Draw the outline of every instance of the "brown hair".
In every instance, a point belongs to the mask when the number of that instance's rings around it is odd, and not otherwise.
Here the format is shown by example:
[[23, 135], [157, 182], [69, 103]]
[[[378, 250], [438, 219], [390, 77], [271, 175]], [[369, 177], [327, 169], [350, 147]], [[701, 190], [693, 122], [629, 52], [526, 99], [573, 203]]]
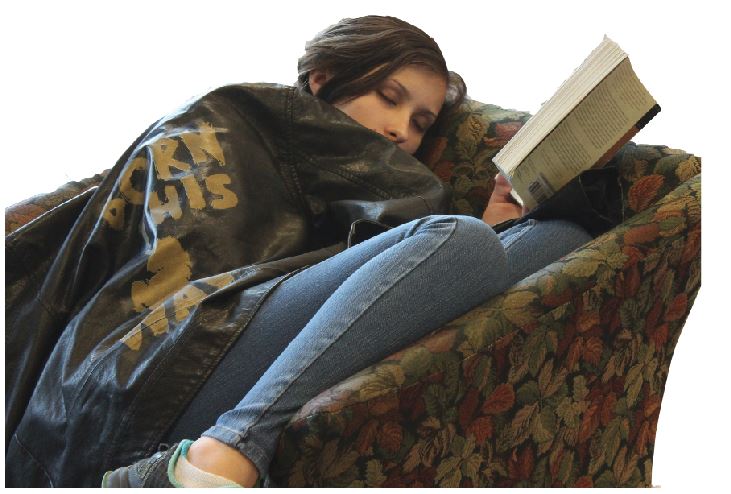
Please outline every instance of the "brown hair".
[[397, 70], [407, 65], [415, 64], [424, 66], [438, 74], [443, 75], [447, 83], [447, 95], [436, 122], [432, 125], [426, 137], [437, 130], [448, 115], [462, 103], [466, 95], [466, 85], [459, 74], [449, 71], [441, 51], [435, 40], [418, 28], [395, 17], [371, 15], [357, 18], [346, 18], [322, 31], [305, 45], [305, 53], [298, 61], [298, 71], [297, 88], [312, 94], [309, 84], [309, 75], [312, 70], [320, 70], [330, 74], [330, 78], [319, 90], [317, 96], [328, 103], [345, 102], [370, 92]]

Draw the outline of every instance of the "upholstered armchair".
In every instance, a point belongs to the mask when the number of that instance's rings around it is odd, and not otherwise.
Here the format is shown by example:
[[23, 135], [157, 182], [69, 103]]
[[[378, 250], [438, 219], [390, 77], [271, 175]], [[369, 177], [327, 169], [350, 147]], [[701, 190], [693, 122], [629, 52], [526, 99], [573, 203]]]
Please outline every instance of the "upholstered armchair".
[[[623, 192], [623, 223], [410, 346], [320, 394], [303, 407], [283, 432], [267, 485], [280, 486], [453, 486], [651, 486], [654, 438], [672, 353], [700, 286], [700, 158], [668, 147], [626, 144], [612, 160], [618, 169]], [[434, 138], [421, 159], [454, 190], [453, 212], [480, 217], [491, 193], [497, 171], [491, 159], [530, 115], [469, 100], [441, 135]]]
[[[695, 156], [663, 146], [628, 144], [613, 159], [621, 177], [624, 222], [586, 245], [527, 278], [407, 348], [362, 371], [312, 399], [295, 415], [282, 435], [265, 486], [464, 486], [651, 486], [655, 432], [669, 366], [675, 345], [700, 286], [700, 159]], [[432, 137], [420, 159], [454, 189], [452, 212], [480, 217], [493, 188], [496, 169], [491, 159], [530, 115], [468, 100], [440, 134]], [[38, 196], [6, 209], [6, 235], [56, 205], [94, 186], [103, 176], [68, 184], [55, 193]]]

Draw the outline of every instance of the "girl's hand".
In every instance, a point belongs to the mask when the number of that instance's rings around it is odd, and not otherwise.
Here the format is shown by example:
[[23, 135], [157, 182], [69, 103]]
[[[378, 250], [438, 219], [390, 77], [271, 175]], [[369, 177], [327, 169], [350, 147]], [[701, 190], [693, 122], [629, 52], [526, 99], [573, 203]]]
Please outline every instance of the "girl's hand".
[[519, 205], [510, 194], [512, 188], [509, 182], [501, 174], [497, 174], [495, 180], [495, 187], [490, 198], [482, 217], [482, 220], [490, 226], [494, 226], [505, 221], [512, 219], [519, 218], [525, 214], [527, 210]]

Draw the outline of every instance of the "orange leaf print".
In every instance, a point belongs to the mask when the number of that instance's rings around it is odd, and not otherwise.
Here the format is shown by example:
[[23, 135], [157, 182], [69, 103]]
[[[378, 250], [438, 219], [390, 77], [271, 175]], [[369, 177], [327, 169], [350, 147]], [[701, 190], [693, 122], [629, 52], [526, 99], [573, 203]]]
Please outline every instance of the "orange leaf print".
[[471, 420], [473, 415], [479, 404], [479, 391], [475, 388], [470, 388], [462, 402], [460, 403], [458, 411], [459, 418], [459, 422], [462, 428], [466, 429]]
[[637, 436], [635, 446], [635, 450], [638, 454], [643, 455], [647, 452], [647, 445], [651, 442], [652, 436], [652, 432], [650, 428], [649, 422], [644, 421], [641, 426]]
[[[346, 426], [343, 432], [343, 436], [350, 437], [362, 428], [367, 419], [370, 419], [367, 403], [357, 403], [352, 406], [353, 418]], [[342, 409], [342, 404], [344, 400], [336, 401], [336, 403], [340, 403], [340, 408], [333, 409], [334, 413]], [[308, 408], [306, 413], [312, 413]]]
[[448, 144], [448, 139], [444, 137], [436, 137], [433, 141], [432, 145], [428, 149], [423, 158], [423, 163], [431, 168], [441, 157]]
[[629, 205], [634, 211], [639, 212], [645, 209], [654, 202], [660, 189], [665, 181], [664, 176], [655, 174], [640, 178], [630, 189], [628, 195], [628, 199]]
[[399, 399], [396, 393], [388, 393], [371, 400], [369, 406], [369, 410], [372, 415], [376, 416], [383, 415], [389, 412], [389, 411], [397, 409], [399, 405]]
[[356, 442], [356, 449], [361, 455], [366, 453], [371, 446], [375, 438], [378, 428], [379, 423], [375, 420], [371, 420], [361, 429]]
[[513, 137], [523, 124], [522, 122], [509, 122], [505, 123], [497, 123], [494, 128], [496, 134], [494, 137], [484, 138], [484, 142], [489, 146], [494, 147], [502, 147]]
[[603, 349], [603, 345], [602, 340], [596, 337], [589, 338], [584, 347], [583, 355], [583, 359], [593, 365], [597, 365], [600, 361]]
[[543, 296], [541, 300], [541, 304], [550, 308], [557, 307], [571, 300], [573, 294], [572, 289], [568, 288], [560, 293], [550, 292]]
[[486, 400], [482, 408], [482, 413], [492, 414], [496, 414], [504, 412], [508, 410], [513, 406], [515, 399], [515, 394], [513, 388], [510, 384], [501, 384], [495, 388], [495, 389]]
[[518, 121], [502, 123], [497, 123], [495, 126], [495, 131], [497, 136], [504, 138], [506, 141], [511, 139], [523, 125], [523, 123]]
[[422, 342], [422, 345], [428, 350], [433, 353], [441, 353], [449, 350], [452, 348], [456, 335], [456, 329], [451, 329], [453, 330], [440, 331]]
[[580, 313], [577, 322], [576, 327], [579, 332], [585, 332], [591, 329], [595, 326], [599, 324], [599, 315], [598, 311], [593, 310], [591, 311], [587, 311]]
[[687, 296], [685, 293], [681, 293], [672, 300], [665, 315], [665, 321], [675, 321], [681, 318], [685, 315], [687, 307]]
[[658, 349], [664, 346], [667, 341], [668, 337], [668, 325], [669, 324], [665, 323], [650, 331], [650, 340], [655, 343], [655, 348]]
[[452, 176], [453, 170], [455, 166], [454, 162], [446, 161], [441, 161], [435, 165], [432, 171], [436, 175], [445, 183], [449, 183]]
[[602, 403], [600, 414], [600, 419], [601, 423], [605, 428], [611, 421], [615, 415], [614, 408], [616, 404], [617, 400], [616, 394], [612, 392], [608, 394]]
[[643, 405], [644, 407], [644, 416], [649, 417], [659, 410], [661, 401], [661, 398], [657, 395], [649, 395], [645, 400]]
[[492, 419], [490, 416], [483, 416], [478, 418], [469, 425], [466, 432], [473, 434], [478, 445], [483, 444], [487, 438], [492, 437], [494, 429]]
[[592, 488], [593, 486], [593, 482], [591, 477], [587, 476], [582, 476], [575, 481], [574, 487], [579, 488]]
[[668, 209], [666, 210], [659, 211], [653, 216], [653, 221], [658, 222], [672, 218], [681, 218], [684, 216], [683, 211], [679, 210], [674, 210]]
[[646, 243], [653, 241], [659, 237], [659, 224], [653, 223], [648, 224], [637, 226], [630, 229], [624, 234], [624, 243], [627, 245], [632, 245]]
[[627, 261], [625, 262], [625, 266], [630, 266], [638, 263], [645, 255], [641, 250], [636, 247], [632, 245], [625, 245], [622, 249], [622, 253], [627, 256]]
[[391, 453], [397, 452], [400, 448], [403, 437], [403, 432], [401, 426], [394, 422], [385, 423], [378, 434], [378, 443], [382, 448]]
[[533, 472], [534, 464], [534, 456], [532, 448], [530, 446], [526, 446], [515, 456], [510, 459], [508, 463], [509, 477], [519, 480], [528, 480]]
[[645, 323], [645, 329], [651, 329], [657, 326], [657, 324], [660, 318], [660, 315], [662, 311], [663, 305], [661, 300], [657, 300], [653, 305], [651, 309], [648, 313]]
[[630, 298], [635, 296], [639, 289], [641, 283], [641, 279], [638, 265], [633, 265], [630, 269], [625, 275], [625, 279], [624, 294], [626, 298]]
[[698, 257], [700, 251], [701, 243], [701, 234], [699, 228], [695, 228], [689, 232], [687, 238], [681, 257], [681, 262], [686, 263]]
[[582, 421], [579, 430], [579, 442], [585, 442], [596, 430], [599, 424], [598, 409], [598, 404], [591, 404], [582, 417]]
[[566, 368], [571, 371], [573, 370], [583, 352], [583, 337], [579, 337], [572, 343], [569, 349], [566, 359]]

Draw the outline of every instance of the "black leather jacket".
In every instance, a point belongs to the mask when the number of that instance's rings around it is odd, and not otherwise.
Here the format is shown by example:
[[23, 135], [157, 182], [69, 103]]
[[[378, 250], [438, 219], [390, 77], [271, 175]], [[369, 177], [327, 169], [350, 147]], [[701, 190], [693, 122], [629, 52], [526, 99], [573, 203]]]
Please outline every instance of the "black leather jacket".
[[[6, 237], [6, 486], [98, 486], [104, 472], [154, 453], [161, 439], [248, 323], [267, 294], [287, 277], [385, 229], [422, 216], [447, 212], [450, 194], [441, 181], [414, 158], [328, 104], [290, 87], [271, 85], [235, 85], [217, 89], [156, 122], [133, 143], [99, 187], [62, 205]], [[59, 166], [74, 157], [68, 154], [59, 158]]]

